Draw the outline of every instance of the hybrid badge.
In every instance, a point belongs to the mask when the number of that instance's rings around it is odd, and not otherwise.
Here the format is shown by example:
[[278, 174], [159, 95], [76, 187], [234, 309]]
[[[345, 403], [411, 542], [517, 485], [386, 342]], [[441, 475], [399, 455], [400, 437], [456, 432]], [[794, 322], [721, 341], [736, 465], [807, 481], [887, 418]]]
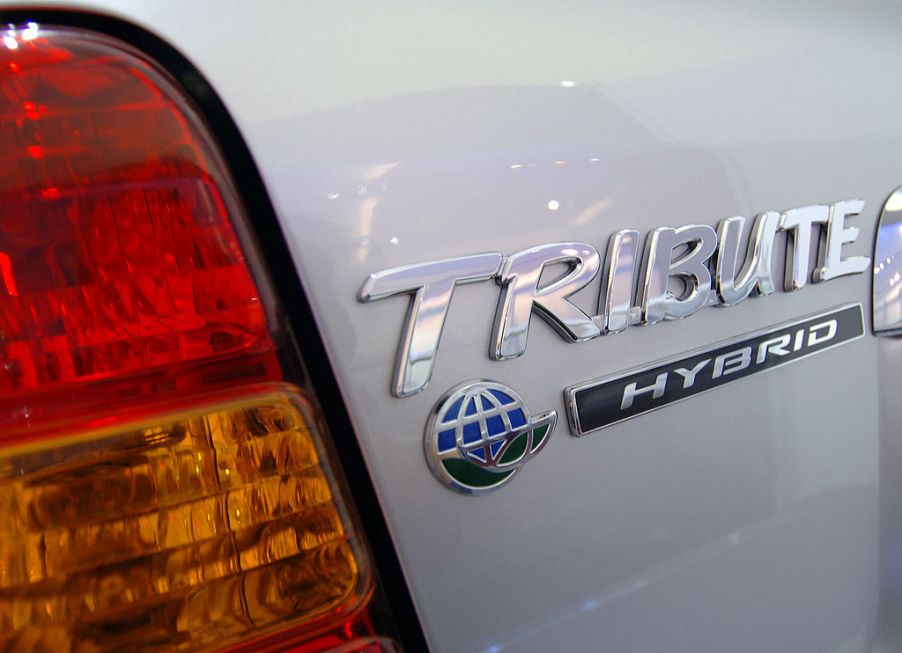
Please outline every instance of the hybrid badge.
[[505, 385], [489, 381], [473, 381], [456, 386], [439, 401], [427, 424], [424, 441], [426, 457], [432, 471], [440, 481], [453, 489], [465, 494], [478, 494], [499, 488], [510, 481], [526, 463], [544, 447], [556, 423], [557, 415], [555, 411], [548, 411], [532, 419], [524, 402], [517, 393]]

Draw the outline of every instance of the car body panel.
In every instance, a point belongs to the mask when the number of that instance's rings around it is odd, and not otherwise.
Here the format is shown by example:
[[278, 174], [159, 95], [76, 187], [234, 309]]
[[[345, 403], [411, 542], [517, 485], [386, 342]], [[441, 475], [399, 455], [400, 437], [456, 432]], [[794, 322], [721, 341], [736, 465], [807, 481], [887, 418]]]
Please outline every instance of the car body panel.
[[[534, 316], [524, 357], [493, 362], [487, 354], [499, 287], [488, 281], [455, 289], [430, 385], [412, 398], [391, 397], [391, 375], [408, 298], [400, 296], [365, 305], [356, 298], [368, 275], [385, 268], [489, 251], [510, 253], [546, 242], [580, 240], [603, 250], [614, 231], [684, 225], [854, 198], [865, 200], [864, 212], [849, 221], [862, 231], [846, 254], [870, 255], [880, 206], [902, 179], [902, 137], [898, 116], [902, 47], [897, 28], [902, 7], [887, 3], [613, 3], [272, 3], [148, 3], [106, 1], [62, 4], [118, 16], [154, 32], [185, 54], [216, 89], [241, 130], [266, 183], [325, 343], [378, 494], [430, 646], [437, 651], [878, 651], [882, 586], [880, 477], [895, 470], [885, 437], [895, 417], [887, 382], [895, 377], [896, 343], [866, 337], [792, 365], [751, 377], [578, 439], [567, 433], [563, 389], [856, 301], [870, 311], [871, 274], [865, 273], [748, 300], [731, 308], [705, 307], [692, 317], [569, 344]], [[545, 450], [506, 487], [481, 497], [458, 496], [435, 481], [423, 457], [423, 430], [432, 407], [449, 387], [483, 377], [513, 386], [535, 413], [555, 409], [561, 418]], [[573, 300], [590, 315], [596, 310], [600, 276]], [[782, 274], [785, 239], [778, 239], [775, 270]]]

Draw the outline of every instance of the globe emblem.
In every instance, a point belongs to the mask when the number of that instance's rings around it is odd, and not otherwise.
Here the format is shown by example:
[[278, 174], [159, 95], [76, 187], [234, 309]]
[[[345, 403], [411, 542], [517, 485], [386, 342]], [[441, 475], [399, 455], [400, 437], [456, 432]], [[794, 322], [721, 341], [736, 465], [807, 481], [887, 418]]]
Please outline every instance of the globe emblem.
[[436, 407], [427, 425], [425, 436], [426, 457], [434, 474], [449, 487], [466, 494], [477, 494], [496, 489], [509, 482], [525, 463], [543, 448], [556, 422], [556, 413], [552, 410], [532, 419], [523, 399], [510, 388], [502, 384], [488, 381], [476, 381], [460, 385], [448, 392]]

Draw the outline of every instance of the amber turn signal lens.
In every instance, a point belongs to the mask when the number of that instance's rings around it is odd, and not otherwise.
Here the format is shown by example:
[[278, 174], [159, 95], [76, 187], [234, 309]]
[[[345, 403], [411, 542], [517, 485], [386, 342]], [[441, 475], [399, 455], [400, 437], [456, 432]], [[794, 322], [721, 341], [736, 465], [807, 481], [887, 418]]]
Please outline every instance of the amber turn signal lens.
[[0, 650], [94, 652], [120, 650], [203, 650], [215, 648], [300, 621], [316, 625], [349, 613], [366, 600], [370, 578], [325, 460], [304, 398], [293, 388], [282, 385], [232, 401], [125, 426], [90, 432], [0, 454]]

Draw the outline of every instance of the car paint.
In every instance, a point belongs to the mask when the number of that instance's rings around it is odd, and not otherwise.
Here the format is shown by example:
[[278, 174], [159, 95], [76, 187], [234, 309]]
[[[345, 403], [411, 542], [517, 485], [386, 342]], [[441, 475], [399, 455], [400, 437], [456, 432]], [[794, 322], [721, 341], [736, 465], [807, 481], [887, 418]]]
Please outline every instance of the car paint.
[[[407, 297], [362, 304], [356, 298], [369, 273], [395, 266], [495, 250], [507, 254], [549, 241], [585, 241], [600, 249], [618, 229], [708, 224], [733, 215], [860, 197], [866, 209], [850, 222], [862, 230], [848, 254], [869, 255], [882, 202], [902, 181], [902, 132], [898, 129], [902, 48], [897, 29], [902, 8], [891, 3], [653, 2], [332, 3], [62, 2], [122, 18], [158, 34], [190, 59], [218, 92], [241, 130], [265, 181], [325, 342], [430, 646], [435, 651], [890, 651], [902, 647], [891, 596], [898, 585], [898, 445], [893, 442], [901, 344], [871, 335], [839, 348], [576, 439], [561, 420], [546, 447], [506, 488], [481, 497], [458, 496], [435, 481], [423, 457], [423, 428], [443, 392], [466, 379], [490, 378], [513, 387], [534, 411], [564, 410], [563, 388], [852, 302], [870, 306], [870, 273], [749, 300], [728, 310], [706, 307], [690, 318], [571, 344], [534, 318], [526, 355], [511, 361], [491, 361], [488, 346], [499, 288], [489, 281], [455, 290], [431, 382], [423, 392], [403, 400], [391, 396], [391, 375]], [[599, 278], [573, 299], [589, 313], [596, 307]]]

